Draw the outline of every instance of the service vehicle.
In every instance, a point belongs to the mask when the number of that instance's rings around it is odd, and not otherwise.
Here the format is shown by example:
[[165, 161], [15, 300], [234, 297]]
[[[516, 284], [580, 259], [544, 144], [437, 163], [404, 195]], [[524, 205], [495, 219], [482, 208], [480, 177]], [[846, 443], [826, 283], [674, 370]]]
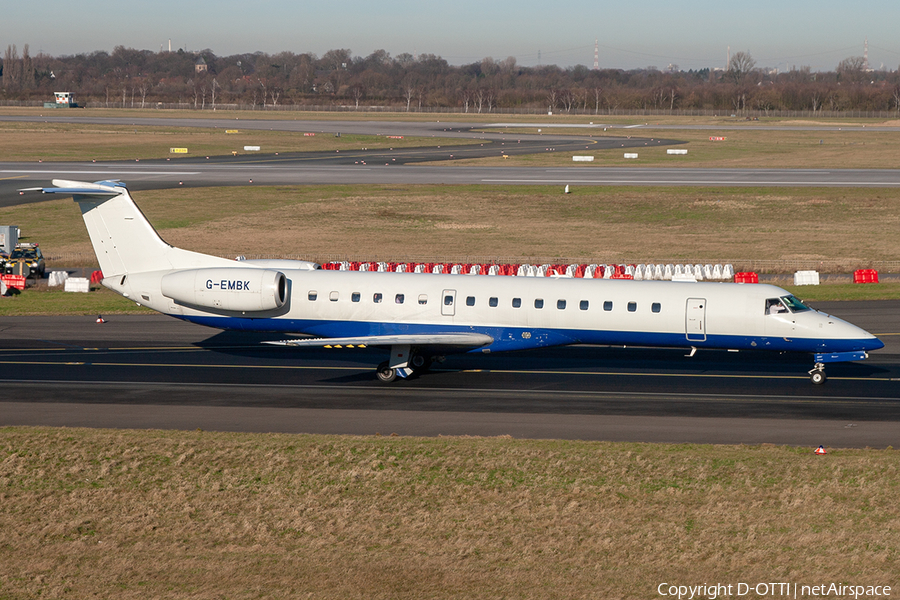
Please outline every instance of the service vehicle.
[[29, 278], [43, 278], [45, 271], [45, 261], [42, 252], [37, 244], [25, 243], [21, 243], [15, 248], [6, 261], [3, 270], [4, 274], [20, 275]]

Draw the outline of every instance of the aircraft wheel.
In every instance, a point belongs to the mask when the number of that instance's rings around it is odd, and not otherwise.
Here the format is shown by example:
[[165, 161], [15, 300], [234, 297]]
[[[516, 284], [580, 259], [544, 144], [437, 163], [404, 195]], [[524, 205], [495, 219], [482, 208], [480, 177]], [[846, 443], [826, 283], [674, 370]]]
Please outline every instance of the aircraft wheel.
[[376, 371], [376, 375], [379, 380], [384, 383], [390, 383], [394, 381], [397, 377], [396, 369], [390, 368], [387, 361], [385, 361], [378, 366]]
[[822, 384], [827, 380], [826, 375], [824, 371], [820, 370], [814, 370], [810, 375], [810, 379], [813, 384], [818, 385]]
[[430, 368], [432, 361], [430, 357], [423, 356], [419, 354], [415, 354], [410, 361], [409, 365], [414, 371], [417, 374], [425, 372]]

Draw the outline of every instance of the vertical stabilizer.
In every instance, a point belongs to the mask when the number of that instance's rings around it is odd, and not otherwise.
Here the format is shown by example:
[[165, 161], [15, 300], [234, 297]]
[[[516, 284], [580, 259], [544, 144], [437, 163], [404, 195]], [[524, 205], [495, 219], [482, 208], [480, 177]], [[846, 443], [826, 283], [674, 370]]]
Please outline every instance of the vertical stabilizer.
[[181, 268], [206, 267], [232, 265], [232, 261], [176, 248], [163, 241], [132, 199], [125, 185], [119, 182], [105, 181], [90, 183], [62, 180], [53, 180], [54, 188], [43, 188], [42, 192], [71, 195], [79, 206], [102, 272], [106, 278], [133, 273], [170, 270]]

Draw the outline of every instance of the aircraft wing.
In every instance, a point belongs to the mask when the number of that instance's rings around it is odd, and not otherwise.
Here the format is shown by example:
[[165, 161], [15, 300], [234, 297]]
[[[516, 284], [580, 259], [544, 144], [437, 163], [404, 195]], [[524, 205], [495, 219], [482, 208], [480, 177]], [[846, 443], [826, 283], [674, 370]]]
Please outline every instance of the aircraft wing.
[[408, 345], [412, 346], [469, 347], [474, 348], [488, 345], [494, 341], [492, 337], [484, 334], [474, 333], [437, 333], [433, 334], [413, 334], [362, 336], [356, 337], [294, 339], [262, 342], [267, 344], [297, 347], [348, 347], [391, 346]]

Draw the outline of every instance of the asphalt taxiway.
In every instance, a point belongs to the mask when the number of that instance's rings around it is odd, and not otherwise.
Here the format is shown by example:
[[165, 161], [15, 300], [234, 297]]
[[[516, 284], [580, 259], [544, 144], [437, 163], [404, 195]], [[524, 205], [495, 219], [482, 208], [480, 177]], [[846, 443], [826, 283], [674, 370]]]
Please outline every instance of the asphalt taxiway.
[[88, 317], [9, 317], [0, 319], [0, 382], [5, 392], [0, 403], [0, 424], [367, 434], [434, 435], [511, 435], [515, 437], [709, 443], [763, 443], [885, 447], [900, 440], [900, 302], [823, 303], [822, 307], [882, 335], [887, 346], [863, 362], [829, 365], [827, 384], [815, 387], [808, 380], [809, 356], [700, 350], [695, 357], [687, 357], [685, 350], [581, 346], [492, 355], [472, 354], [452, 356], [424, 376], [386, 386], [374, 380], [373, 367], [384, 357], [380, 350], [283, 349], [259, 343], [273, 335], [220, 332], [162, 316], [110, 316], [103, 325]]

